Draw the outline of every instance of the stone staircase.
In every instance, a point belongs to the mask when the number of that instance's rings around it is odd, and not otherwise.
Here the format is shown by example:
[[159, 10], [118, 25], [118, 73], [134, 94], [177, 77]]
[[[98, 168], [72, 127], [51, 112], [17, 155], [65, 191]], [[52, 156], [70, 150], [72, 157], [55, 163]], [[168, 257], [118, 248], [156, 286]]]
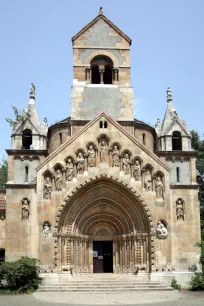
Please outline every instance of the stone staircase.
[[145, 273], [142, 273], [138, 275], [127, 275], [105, 274], [77, 275], [73, 276], [63, 274], [57, 274], [53, 273], [51, 274], [40, 274], [43, 279], [42, 284], [38, 290], [38, 292], [61, 292], [96, 293], [103, 293], [120, 292], [151, 291], [173, 291], [173, 288], [167, 286], [158, 282], [151, 282], [149, 274]]

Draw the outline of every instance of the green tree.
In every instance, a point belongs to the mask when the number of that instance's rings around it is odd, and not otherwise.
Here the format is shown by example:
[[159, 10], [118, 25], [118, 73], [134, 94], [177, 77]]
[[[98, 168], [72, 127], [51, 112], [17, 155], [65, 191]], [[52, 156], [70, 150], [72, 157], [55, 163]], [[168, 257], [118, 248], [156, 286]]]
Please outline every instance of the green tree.
[[24, 111], [20, 111], [14, 106], [12, 106], [13, 111], [15, 116], [15, 117], [14, 121], [12, 118], [6, 118], [5, 120], [9, 123], [11, 127], [15, 128], [16, 126], [19, 122], [23, 122], [25, 119], [25, 111], [23, 110]]
[[8, 168], [8, 164], [7, 160], [3, 158], [1, 162], [0, 163], [0, 189], [5, 189], [5, 185], [7, 181]]

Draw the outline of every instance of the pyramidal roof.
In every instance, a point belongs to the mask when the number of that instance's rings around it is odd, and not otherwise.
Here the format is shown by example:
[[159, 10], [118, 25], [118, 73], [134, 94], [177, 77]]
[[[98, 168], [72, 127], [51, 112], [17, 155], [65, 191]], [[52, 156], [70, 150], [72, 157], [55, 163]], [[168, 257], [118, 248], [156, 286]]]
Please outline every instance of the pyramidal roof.
[[167, 107], [164, 118], [161, 128], [161, 131], [159, 136], [171, 135], [173, 131], [177, 130], [184, 134], [189, 135], [187, 136], [191, 137], [191, 135], [185, 122], [183, 121], [185, 120], [181, 120], [173, 104], [172, 100], [172, 93], [171, 88], [168, 88], [167, 91]]
[[101, 6], [99, 13], [96, 18], [95, 18], [89, 23], [84, 27], [75, 35], [72, 38], [72, 42], [73, 42], [81, 35], [91, 27], [97, 22], [101, 19], [102, 19], [108, 24], [117, 32], [131, 44], [132, 40], [122, 31], [114, 24], [103, 14], [103, 10]]

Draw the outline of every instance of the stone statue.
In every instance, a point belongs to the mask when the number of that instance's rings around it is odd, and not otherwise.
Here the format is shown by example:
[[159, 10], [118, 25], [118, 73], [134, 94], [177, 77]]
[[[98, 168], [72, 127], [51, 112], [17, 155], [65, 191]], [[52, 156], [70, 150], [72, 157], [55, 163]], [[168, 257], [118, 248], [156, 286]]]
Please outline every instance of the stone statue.
[[150, 170], [147, 169], [145, 172], [144, 177], [144, 186], [146, 192], [147, 190], [147, 192], [152, 190], [152, 179], [151, 175]]
[[74, 165], [70, 157], [67, 161], [66, 174], [66, 180], [68, 181], [72, 181], [74, 172]]
[[171, 102], [172, 100], [172, 91], [170, 87], [168, 87], [167, 90], [167, 102]]
[[141, 166], [139, 160], [136, 160], [134, 165], [133, 166], [133, 175], [136, 181], [141, 181]]
[[29, 200], [25, 198], [22, 200], [22, 220], [28, 220], [29, 218], [30, 213], [29, 204]]
[[62, 189], [62, 182], [63, 184], [62, 179], [62, 171], [59, 169], [57, 169], [55, 179], [56, 189], [57, 191], [61, 191]]
[[159, 175], [156, 179], [155, 187], [156, 193], [156, 197], [157, 199], [162, 200], [164, 197], [164, 190], [162, 180], [160, 176]]
[[103, 9], [104, 8], [100, 7], [99, 12], [99, 14], [103, 14]]
[[85, 162], [85, 160], [83, 156], [82, 152], [79, 152], [78, 154], [76, 164], [77, 162], [77, 173], [80, 174], [84, 174]]
[[180, 221], [184, 221], [184, 210], [183, 203], [182, 199], [178, 199], [176, 203], [176, 210], [177, 220]]
[[50, 177], [46, 177], [45, 180], [44, 187], [44, 191], [43, 193], [44, 199], [51, 199], [52, 186], [51, 179]]
[[44, 117], [43, 123], [44, 121], [44, 126], [48, 126], [48, 122], [46, 117]]
[[157, 225], [156, 232], [157, 237], [160, 239], [166, 239], [168, 235], [168, 233], [167, 229], [164, 224], [160, 221], [159, 221]]
[[123, 170], [125, 174], [130, 174], [130, 157], [128, 153], [125, 153], [125, 154], [122, 161], [123, 165]]
[[112, 153], [112, 161], [113, 167], [120, 167], [120, 157], [119, 150], [117, 145], [114, 145]]
[[35, 87], [34, 83], [31, 83], [30, 94], [30, 98], [35, 98]]
[[107, 154], [108, 148], [105, 142], [103, 140], [101, 143], [100, 153], [100, 157], [101, 163], [104, 163], [105, 162], [105, 158]]
[[88, 159], [88, 167], [95, 167], [95, 151], [93, 147], [93, 145], [90, 145], [87, 153]]
[[160, 121], [160, 119], [158, 117], [156, 124], [155, 123], [155, 128], [161, 128]]
[[47, 222], [46, 221], [43, 225], [42, 236], [45, 237], [49, 236], [51, 232], [50, 229], [50, 224]]

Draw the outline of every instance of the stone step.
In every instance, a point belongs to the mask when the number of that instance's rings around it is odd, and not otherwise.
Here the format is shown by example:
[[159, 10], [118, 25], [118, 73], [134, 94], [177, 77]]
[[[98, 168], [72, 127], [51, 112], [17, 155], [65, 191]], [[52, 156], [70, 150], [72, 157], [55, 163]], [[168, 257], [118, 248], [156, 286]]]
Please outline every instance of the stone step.
[[92, 288], [76, 289], [69, 288], [65, 289], [65, 288], [60, 289], [54, 288], [51, 289], [41, 288], [38, 289], [38, 292], [69, 292], [86, 293], [90, 293], [88, 294], [95, 293], [100, 293], [119, 292], [128, 292], [147, 291], [173, 291], [174, 289], [170, 287], [166, 287], [158, 288], [159, 287], [152, 288], [146, 287], [142, 287], [140, 288], [126, 288], [120, 289], [122, 288], [108, 289], [110, 288], [101, 289], [97, 288], [97, 289]]
[[71, 282], [61, 283], [51, 283], [47, 284], [45, 283], [42, 285], [47, 286], [45, 285], [54, 286], [68, 286], [72, 285], [74, 286], [78, 285], [91, 286], [96, 285], [101, 286], [99, 285], [107, 286], [118, 285], [116, 286], [123, 285], [156, 285], [160, 285], [160, 283], [158, 282], [141, 282], [137, 281], [131, 282], [108, 282], [104, 283], [100, 282], [73, 282], [69, 281]]

